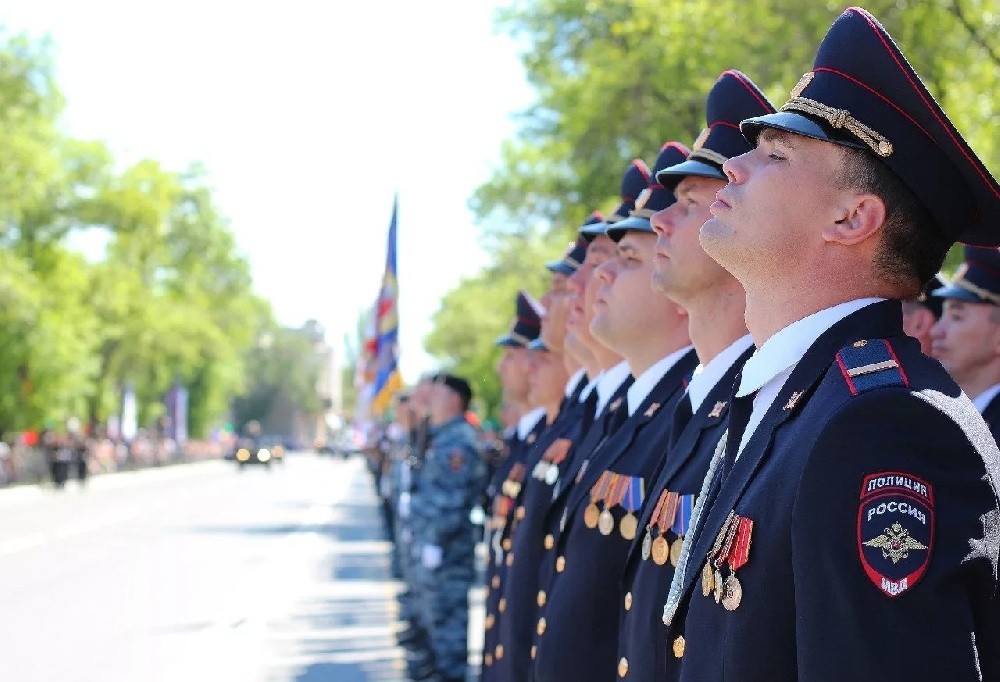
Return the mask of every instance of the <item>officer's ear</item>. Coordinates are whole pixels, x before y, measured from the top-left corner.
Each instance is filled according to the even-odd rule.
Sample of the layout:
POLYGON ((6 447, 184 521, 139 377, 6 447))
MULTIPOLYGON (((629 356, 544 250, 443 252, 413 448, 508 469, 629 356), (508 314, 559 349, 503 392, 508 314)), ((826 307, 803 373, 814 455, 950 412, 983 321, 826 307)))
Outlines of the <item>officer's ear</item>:
POLYGON ((850 246, 859 244, 880 234, 886 218, 886 207, 884 202, 879 196, 869 193, 857 193, 845 191, 835 210, 834 220, 823 229, 823 237, 826 242, 850 246))

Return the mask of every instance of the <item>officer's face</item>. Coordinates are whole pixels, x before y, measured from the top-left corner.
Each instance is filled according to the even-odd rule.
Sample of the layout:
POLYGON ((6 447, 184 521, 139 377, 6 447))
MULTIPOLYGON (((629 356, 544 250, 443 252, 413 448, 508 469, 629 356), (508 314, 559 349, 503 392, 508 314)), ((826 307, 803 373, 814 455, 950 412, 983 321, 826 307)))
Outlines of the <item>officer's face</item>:
POLYGON ((565 386, 568 378, 562 358, 559 354, 546 351, 534 350, 528 351, 529 361, 529 400, 532 405, 550 407, 558 405, 562 398, 565 386))
POLYGON ((524 348, 504 347, 502 355, 497 367, 505 397, 511 401, 522 402, 526 399, 528 390, 527 377, 528 369, 527 352, 524 348))
POLYGON ((556 350, 563 348, 572 290, 567 276, 554 272, 546 295, 545 312, 542 317, 541 330, 541 338, 548 348, 556 350))
POLYGON ((824 231, 841 221, 845 191, 840 190, 843 154, 837 145, 767 128, 759 135, 757 148, 725 162, 723 168, 730 181, 710 206, 711 218, 701 226, 700 239, 704 251, 747 286, 765 283, 780 287, 786 286, 789 280, 808 281, 815 269, 824 267, 829 251, 825 248, 824 231))
POLYGON ((584 263, 571 280, 575 284, 567 322, 568 334, 573 333, 579 341, 591 349, 601 344, 591 335, 590 327, 593 316, 593 308, 599 283, 594 274, 595 269, 616 254, 616 244, 609 238, 601 234, 590 243, 584 263), (575 276, 582 273, 581 278, 575 276))
POLYGON ((652 284, 654 289, 680 303, 687 304, 701 294, 711 295, 717 283, 724 280, 731 281, 731 276, 703 251, 699 239, 700 228, 711 216, 709 207, 715 199, 715 194, 726 185, 725 180, 688 176, 679 183, 675 190, 677 201, 669 207, 654 214, 651 219, 651 224, 657 235, 652 270, 652 284))
POLYGON ((649 233, 627 232, 618 243, 616 257, 608 260, 596 269, 597 288, 591 330, 597 339, 626 357, 639 345, 644 346, 658 342, 666 325, 677 324, 680 319, 676 304, 655 292, 650 285, 657 236, 649 233))
POLYGON ((976 375, 1000 361, 1000 308, 990 305, 949 299, 944 302, 942 318, 932 328, 932 354, 961 386, 975 382, 976 375))

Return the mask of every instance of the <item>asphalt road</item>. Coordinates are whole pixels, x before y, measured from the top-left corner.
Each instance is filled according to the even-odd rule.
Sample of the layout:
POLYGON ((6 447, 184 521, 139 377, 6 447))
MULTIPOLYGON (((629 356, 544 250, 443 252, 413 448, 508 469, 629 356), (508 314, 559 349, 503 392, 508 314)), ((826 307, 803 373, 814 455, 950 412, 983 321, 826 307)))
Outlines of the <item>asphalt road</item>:
POLYGON ((390 577, 387 543, 383 541, 370 482, 361 461, 293 453, 283 467, 249 468, 241 474, 231 462, 216 461, 94 478, 82 489, 72 480, 64 491, 35 487, 0 490, 0 680, 7 682, 229 682, 379 682, 403 680, 402 651, 393 645, 396 583, 390 577))

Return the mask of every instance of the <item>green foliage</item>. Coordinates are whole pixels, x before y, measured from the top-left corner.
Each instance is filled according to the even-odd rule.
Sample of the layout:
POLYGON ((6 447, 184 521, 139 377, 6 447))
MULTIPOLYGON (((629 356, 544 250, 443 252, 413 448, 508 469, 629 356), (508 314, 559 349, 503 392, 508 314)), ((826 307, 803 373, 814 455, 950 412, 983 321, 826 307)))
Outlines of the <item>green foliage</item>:
POLYGON ((111 155, 103 143, 74 140, 61 134, 57 123, 64 103, 54 81, 48 45, 0 31, 0 345, 0 431, 38 427, 42 421, 76 415, 98 424, 119 411, 122 386, 130 382, 136 389, 142 426, 161 416, 163 395, 176 380, 189 387, 189 431, 198 437, 227 415, 231 398, 243 390, 246 380, 246 355, 262 328, 274 326, 269 306, 254 294, 249 269, 197 168, 179 175, 148 159, 116 174, 111 155), (65 247, 65 237, 76 228, 102 232, 108 237, 107 256, 91 264, 65 247))
POLYGON ((495 263, 474 277, 464 278, 457 287, 445 295, 433 319, 434 328, 425 341, 428 352, 440 359, 445 366, 469 381, 476 397, 484 407, 484 414, 495 414, 501 403, 501 392, 495 368, 501 351, 494 341, 509 328, 515 315, 515 300, 518 289, 522 289, 539 298, 548 285, 549 274, 538 264, 552 258, 567 245, 560 236, 520 235, 501 240, 495 254, 495 263))
MULTIPOLYGON (((704 124, 704 96, 720 72, 733 67, 746 72, 779 107, 801 74, 810 69, 818 42, 843 5, 835 2, 688 0, 524 0, 499 13, 498 25, 521 41, 526 74, 539 93, 537 103, 521 115, 522 129, 516 140, 505 145, 500 166, 475 195, 471 205, 482 219, 496 212, 514 219, 509 229, 521 229, 539 219, 573 226, 593 208, 613 207, 620 174, 633 156, 652 161, 662 142, 671 138, 690 145, 704 124)), ((1000 64, 990 56, 1000 53, 1000 13, 987 9, 988 0, 917 2, 873 0, 865 5, 886 25, 949 114, 991 168, 1000 168, 1000 143, 995 129, 981 124, 1000 118, 1000 105, 993 95, 1000 84, 1000 64)))

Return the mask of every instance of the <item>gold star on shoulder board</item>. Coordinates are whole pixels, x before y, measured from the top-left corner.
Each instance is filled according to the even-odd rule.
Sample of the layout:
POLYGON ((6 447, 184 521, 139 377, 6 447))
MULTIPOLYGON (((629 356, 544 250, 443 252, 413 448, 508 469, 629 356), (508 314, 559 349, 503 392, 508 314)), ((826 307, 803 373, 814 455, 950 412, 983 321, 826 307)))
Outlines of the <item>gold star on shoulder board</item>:
POLYGON ((660 406, 660 403, 652 403, 649 407, 645 413, 645 417, 652 417, 656 413, 660 406))
POLYGON ((728 403, 725 401, 720 401, 715 403, 714 407, 708 415, 709 418, 715 418, 721 416, 728 403))
POLYGON ((783 408, 783 410, 790 410, 794 409, 797 403, 803 394, 803 392, 799 391, 794 391, 789 398, 789 399, 783 408))

